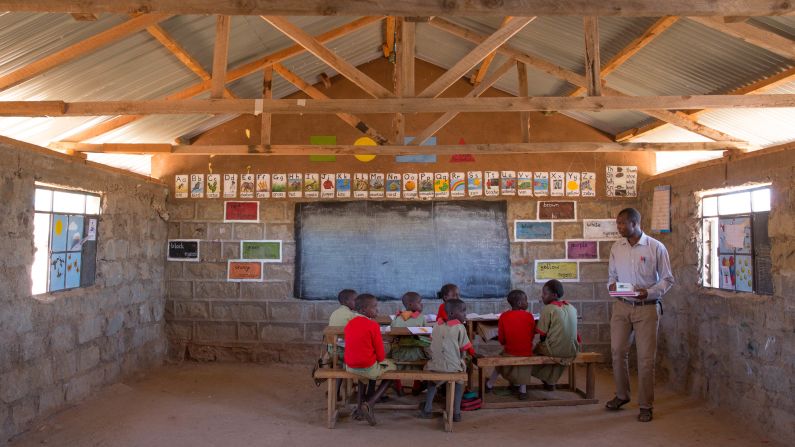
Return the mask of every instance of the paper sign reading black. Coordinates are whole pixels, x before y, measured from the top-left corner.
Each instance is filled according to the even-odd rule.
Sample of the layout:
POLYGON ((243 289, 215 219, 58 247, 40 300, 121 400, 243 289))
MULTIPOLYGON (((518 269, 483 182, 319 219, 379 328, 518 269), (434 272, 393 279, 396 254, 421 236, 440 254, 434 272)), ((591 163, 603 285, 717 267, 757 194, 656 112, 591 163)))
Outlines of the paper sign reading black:
POLYGON ((199 262, 199 240, 168 240, 168 260, 172 261, 176 261, 199 262))

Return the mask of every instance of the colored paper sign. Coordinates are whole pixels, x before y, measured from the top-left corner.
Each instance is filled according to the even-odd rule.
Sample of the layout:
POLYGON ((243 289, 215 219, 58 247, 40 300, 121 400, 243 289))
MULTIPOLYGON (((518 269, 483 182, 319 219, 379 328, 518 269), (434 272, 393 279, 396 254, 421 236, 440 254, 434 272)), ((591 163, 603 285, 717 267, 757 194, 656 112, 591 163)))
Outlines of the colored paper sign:
POLYGON ((517 194, 520 196, 533 196, 533 173, 530 171, 519 171, 517 174, 517 194))
POLYGON ((598 241, 578 240, 566 240, 566 259, 591 260, 595 260, 599 259, 598 246, 598 241))
POLYGON ((553 227, 552 222, 546 221, 524 220, 516 220, 514 223, 514 240, 518 242, 521 241, 546 241, 553 240, 553 227))
POLYGON ((200 244, 198 239, 183 239, 175 240, 169 239, 167 245, 167 260, 171 261, 192 262, 199 262, 200 258, 200 244))
POLYGON ((225 201, 224 222, 259 222, 259 201, 225 201))
POLYGON ((617 229, 617 225, 615 219, 583 219, 583 238, 591 240, 614 240, 622 238, 617 229))
POLYGON ((219 174, 208 174, 207 177, 207 198, 220 198, 221 175, 219 174))
POLYGON ((97 219, 89 219, 89 223, 88 228, 86 239, 88 241, 94 241, 96 240, 97 232, 97 219))
POLYGON ((578 281, 578 262, 574 261, 556 260, 535 260, 535 278, 536 282, 545 282, 554 279, 564 282, 574 282, 578 281))
POLYGON ((49 291, 55 291, 65 289, 66 263, 66 253, 53 253, 50 260, 49 279, 49 291))
POLYGON ((722 254, 751 254, 752 241, 751 224, 750 217, 741 217, 739 218, 727 218, 719 219, 718 232, 719 246, 718 251, 722 254))
POLYGON ((175 175, 175 198, 188 198, 188 191, 189 175, 175 175))
POLYGON ((465 172, 450 172, 450 193, 451 197, 465 197, 466 193, 466 176, 465 172))
POLYGON ((370 173, 369 178, 369 198, 383 198, 385 195, 385 177, 383 173, 370 173))
POLYGON ((261 262, 242 260, 228 260, 228 268, 227 281, 234 282, 259 282, 263 281, 263 265, 261 262))
POLYGON ((255 182, 256 174, 241 174, 240 179, 240 198, 255 198, 255 182))
POLYGON ((237 195, 237 174, 224 174, 223 195, 224 198, 235 198, 237 195))
POLYGON ((204 198, 204 192, 205 180, 203 174, 190 174, 190 198, 204 198))
POLYGON ((282 262, 282 240, 242 240, 240 247, 241 258, 247 260, 258 260, 258 261, 274 263, 282 262))
POLYGON ((81 253, 77 252, 66 254, 66 260, 65 287, 66 289, 75 288, 80 286, 80 281, 81 253))
POLYGON ((320 177, 318 173, 305 173, 304 176, 304 196, 308 198, 318 198, 320 194, 320 177))
MULTIPOLYGON (((310 145, 336 145, 337 141, 336 136, 310 136, 310 145)), ((336 162, 336 155, 310 155, 309 158, 310 162, 336 162)))
POLYGON ((470 154, 453 154, 450 158, 450 162, 453 163, 463 163, 474 162, 476 161, 474 155, 470 154))
POLYGON ((335 162, 336 160, 336 155, 310 155, 309 157, 309 161, 312 162, 335 162))
POLYGON ((55 214, 52 218, 51 232, 50 237, 50 251, 55 252, 66 251, 67 247, 68 215, 55 214))
POLYGON ((751 256, 747 255, 737 255, 735 265, 735 276, 736 280, 735 285, 735 290, 749 292, 753 292, 753 264, 751 256))
POLYGON ((277 174, 272 174, 271 178, 272 182, 271 189, 271 194, 273 198, 285 198, 287 193, 287 174, 281 173, 277 174))
POLYGON ((542 220, 575 221, 576 219, 576 202, 572 201, 539 201, 537 207, 537 219, 542 220))
POLYGON ((719 255, 720 279, 720 289, 735 290, 736 285, 736 263, 734 255, 719 255))
MULTIPOLYGON (((359 138, 354 142, 354 146, 377 146, 377 144, 372 138, 364 136, 359 138)), ((355 154, 354 157, 358 160, 362 162, 369 162, 376 158, 376 155, 368 154, 355 154)))
MULTIPOLYGON (((399 163, 434 163, 438 160, 435 154, 424 154, 420 155, 403 155, 395 157, 395 161, 399 163)), ((433 136, 424 141, 420 146, 435 146, 437 141, 435 136, 433 136)), ((414 137, 412 136, 404 136, 404 144, 408 145, 413 141, 414 137)))

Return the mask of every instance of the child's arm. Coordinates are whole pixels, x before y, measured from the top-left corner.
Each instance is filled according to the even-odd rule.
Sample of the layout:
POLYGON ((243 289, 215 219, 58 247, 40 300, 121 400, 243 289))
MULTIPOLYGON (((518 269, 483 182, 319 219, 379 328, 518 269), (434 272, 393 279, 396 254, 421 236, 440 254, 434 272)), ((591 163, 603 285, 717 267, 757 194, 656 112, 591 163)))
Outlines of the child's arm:
POLYGON ((383 362, 385 359, 385 353, 383 339, 381 334, 379 325, 374 322, 371 332, 373 340, 377 362, 383 362))
POLYGON ((477 355, 469 338, 465 328, 462 324, 462 328, 459 333, 459 341, 460 351, 466 352, 473 357, 477 357, 477 355))
POLYGON ((498 340, 501 345, 505 345, 507 341, 506 339, 505 332, 505 325, 503 316, 506 314, 502 314, 498 320, 498 340))

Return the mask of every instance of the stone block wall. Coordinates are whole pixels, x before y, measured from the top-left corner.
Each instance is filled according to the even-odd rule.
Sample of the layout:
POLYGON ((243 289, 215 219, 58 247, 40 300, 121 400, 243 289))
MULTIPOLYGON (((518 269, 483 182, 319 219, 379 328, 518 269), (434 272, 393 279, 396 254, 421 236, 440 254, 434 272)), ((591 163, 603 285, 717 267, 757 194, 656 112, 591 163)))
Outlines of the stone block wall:
POLYGON ((165 353, 165 339, 163 330, 164 290, 164 265, 166 224, 159 214, 165 213, 165 188, 159 184, 39 148, 0 137, 0 257, 0 359, 0 444, 52 412, 74 404, 104 385, 113 383, 132 373, 161 363, 165 353), (33 255, 34 181, 102 193, 102 206, 98 236, 96 284, 89 287, 31 296, 31 269, 33 255))
POLYGON ((644 211, 649 214, 654 186, 672 185, 672 233, 659 236, 669 249, 676 284, 665 298, 665 312, 661 321, 658 357, 658 373, 677 388, 697 395, 736 414, 739 418, 785 443, 791 442, 795 430, 795 302, 795 162, 795 147, 788 150, 769 150, 687 168, 654 178, 643 185, 644 211), (700 286, 700 215, 698 193, 706 190, 771 182, 771 208, 768 230, 771 239, 774 292, 772 296, 707 289, 700 286))

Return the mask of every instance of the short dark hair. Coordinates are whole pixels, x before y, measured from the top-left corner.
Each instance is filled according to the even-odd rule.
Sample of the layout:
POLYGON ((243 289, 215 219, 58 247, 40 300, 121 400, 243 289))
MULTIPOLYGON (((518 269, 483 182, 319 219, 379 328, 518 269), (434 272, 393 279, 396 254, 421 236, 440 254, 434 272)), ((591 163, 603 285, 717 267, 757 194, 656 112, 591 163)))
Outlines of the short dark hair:
POLYGON ((517 289, 510 291, 507 297, 507 301, 512 307, 516 307, 522 299, 527 299, 527 295, 524 291, 517 289))
POLYGON ((466 305, 464 301, 459 299, 450 299, 445 302, 445 310, 449 318, 450 317, 457 312, 465 311, 466 305))
POLYGON ((373 295, 368 293, 364 293, 357 296, 355 300, 355 311, 359 312, 363 311, 372 301, 376 301, 378 299, 373 295))
POLYGON ((342 289, 338 294, 338 301, 342 304, 347 298, 351 297, 355 298, 357 294, 356 290, 350 289, 342 289))
POLYGON ((636 224, 640 224, 641 220, 641 214, 637 209, 633 208, 625 208, 618 213, 619 216, 623 215, 629 220, 636 224))
POLYGON ((546 282, 543 287, 547 288, 552 292, 556 294, 558 298, 562 298, 564 294, 563 284, 559 281, 554 279, 546 282))
POLYGON ((406 292, 402 297, 402 301, 403 305, 407 307, 409 304, 418 302, 421 300, 421 296, 416 292, 410 291, 411 292, 406 292))
POLYGON ((454 284, 450 283, 443 285, 439 292, 438 291, 437 296, 439 299, 443 299, 451 290, 458 288, 458 286, 454 284))

